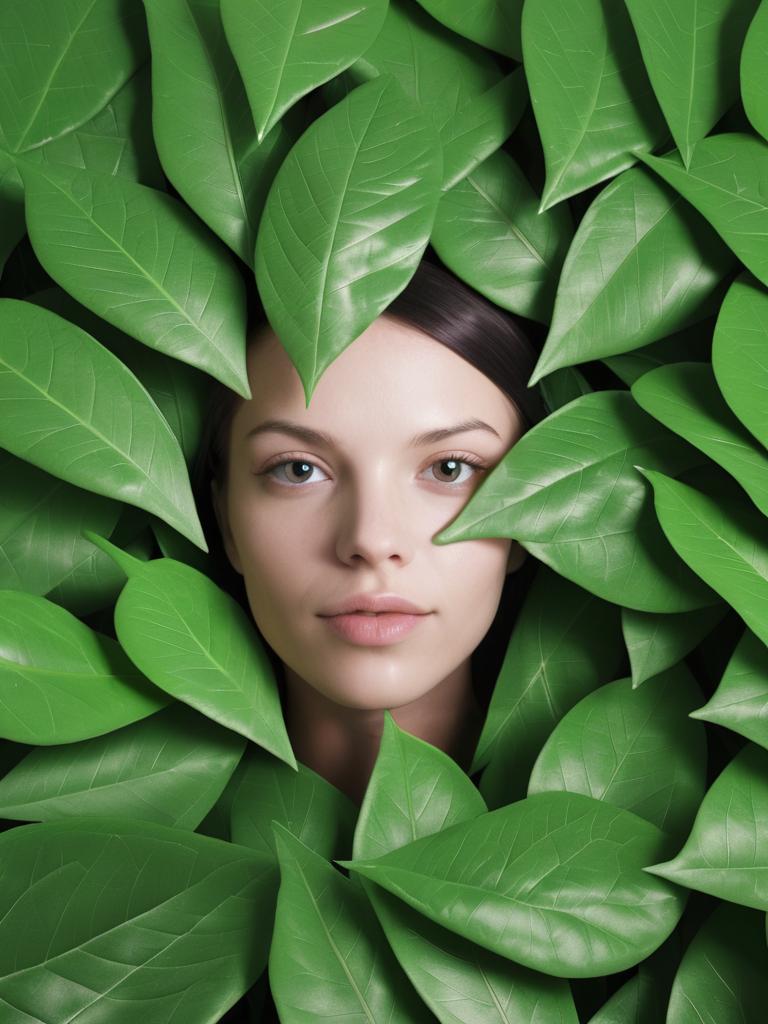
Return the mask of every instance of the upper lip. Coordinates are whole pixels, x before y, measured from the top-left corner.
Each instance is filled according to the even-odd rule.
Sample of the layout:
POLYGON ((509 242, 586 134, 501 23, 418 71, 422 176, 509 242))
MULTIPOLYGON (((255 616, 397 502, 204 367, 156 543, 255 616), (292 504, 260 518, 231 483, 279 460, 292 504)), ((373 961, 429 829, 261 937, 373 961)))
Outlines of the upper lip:
POLYGON ((326 612, 320 613, 322 617, 328 617, 362 611, 371 612, 399 612, 413 614, 429 614, 414 603, 394 594, 372 594, 360 593, 342 601, 326 612))

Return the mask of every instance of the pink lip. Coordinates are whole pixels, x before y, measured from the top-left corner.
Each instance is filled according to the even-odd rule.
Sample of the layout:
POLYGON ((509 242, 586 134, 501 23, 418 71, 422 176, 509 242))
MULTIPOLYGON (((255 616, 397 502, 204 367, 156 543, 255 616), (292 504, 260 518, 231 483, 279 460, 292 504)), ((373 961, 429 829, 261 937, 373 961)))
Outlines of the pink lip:
POLYGON ((384 613, 374 616, 368 616, 358 613, 348 613, 323 618, 335 632, 351 643, 367 646, 381 646, 399 641, 412 631, 429 614, 384 613))

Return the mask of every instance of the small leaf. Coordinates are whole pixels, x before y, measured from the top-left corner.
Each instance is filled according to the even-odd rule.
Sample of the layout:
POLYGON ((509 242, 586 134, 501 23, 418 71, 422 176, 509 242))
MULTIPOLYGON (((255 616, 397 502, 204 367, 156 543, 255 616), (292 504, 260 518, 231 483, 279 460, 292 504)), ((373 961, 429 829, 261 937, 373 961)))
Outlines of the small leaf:
POLYGON ((582 795, 559 792, 529 797, 410 843, 375 860, 337 862, 384 887, 429 918, 477 944, 524 965, 560 977, 592 977, 625 969, 643 959, 669 935, 682 913, 684 897, 675 886, 649 884, 641 867, 669 842, 655 826, 631 813, 582 795))
POLYGON ((442 168, 440 147, 432 129, 391 76, 382 76, 353 90, 347 97, 312 123, 292 149, 274 179, 259 228, 256 251, 256 279, 266 314, 299 373, 308 402, 322 373, 376 318, 409 281, 428 242, 439 194, 442 168))
POLYGON ((758 7, 750 24, 741 50, 740 73, 741 97, 746 114, 753 127, 763 138, 768 139, 768 113, 766 109, 765 97, 768 92, 768 6, 763 3, 758 7))
POLYGON ((710 607, 672 614, 661 614, 642 612, 626 608, 622 609, 622 629, 632 673, 632 684, 635 689, 646 681, 677 664, 699 644, 723 617, 727 610, 726 604, 717 604, 710 607))
POLYGON ((765 199, 765 182, 768 177, 768 143, 743 133, 734 132, 711 136, 696 144, 686 171, 676 153, 662 158, 640 153, 640 158, 673 187, 705 217, 735 254, 763 284, 768 284, 768 256, 763 240, 768 231, 768 205, 765 199))
POLYGON ((55 314, 30 303, 12 299, 0 299, 0 335, 4 339, 0 359, 0 399, 4 405, 0 423, 0 443, 11 452, 67 482, 153 512, 207 552, 182 451, 171 430, 149 394, 122 362, 84 331, 55 314))
POLYGON ((746 629, 733 652, 715 692, 705 705, 691 713, 691 717, 721 725, 768 749, 768 648, 750 630, 746 629))

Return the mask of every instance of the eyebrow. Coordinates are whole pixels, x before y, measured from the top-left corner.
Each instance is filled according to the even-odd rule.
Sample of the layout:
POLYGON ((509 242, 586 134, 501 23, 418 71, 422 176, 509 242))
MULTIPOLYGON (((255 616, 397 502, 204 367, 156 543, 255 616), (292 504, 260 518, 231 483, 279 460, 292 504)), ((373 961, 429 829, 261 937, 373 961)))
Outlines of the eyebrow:
MULTIPOLYGON (((329 447, 338 446, 339 442, 332 436, 325 432, 311 428, 287 420, 269 419, 248 431, 247 437, 269 432, 278 432, 293 436, 309 444, 322 445, 329 447)), ((491 433, 501 440, 497 431, 491 426, 477 417, 446 428, 441 428, 421 433, 411 439, 408 447, 417 447, 438 442, 456 434, 477 430, 483 430, 491 433)))

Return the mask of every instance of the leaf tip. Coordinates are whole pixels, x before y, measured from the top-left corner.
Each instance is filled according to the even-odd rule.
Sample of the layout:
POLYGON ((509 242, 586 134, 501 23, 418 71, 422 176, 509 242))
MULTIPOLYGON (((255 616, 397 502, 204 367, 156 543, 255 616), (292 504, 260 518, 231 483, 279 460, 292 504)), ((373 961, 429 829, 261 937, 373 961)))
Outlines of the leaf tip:
POLYGON ((115 545, 103 537, 89 529, 84 529, 80 534, 110 557, 122 570, 129 579, 135 572, 143 566, 144 562, 115 545))

